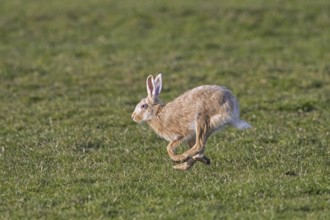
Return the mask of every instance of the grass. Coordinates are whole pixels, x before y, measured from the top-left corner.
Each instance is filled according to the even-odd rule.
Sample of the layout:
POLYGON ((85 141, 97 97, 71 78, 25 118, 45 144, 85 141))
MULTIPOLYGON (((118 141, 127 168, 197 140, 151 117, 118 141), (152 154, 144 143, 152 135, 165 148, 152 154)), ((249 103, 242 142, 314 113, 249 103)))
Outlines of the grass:
POLYGON ((283 1, 239 0, 223 2, 215 1, 145 1, 109 1, 101 0, 79 1, 3 0, 0 6, 0 219, 246 219, 328 219, 330 215, 330 150, 329 146, 330 90, 330 4, 327 0, 305 1, 283 1), (134 124, 129 117, 139 99, 146 95, 145 82, 147 75, 163 72, 164 87, 161 96, 164 101, 169 101, 187 89, 203 84, 219 84, 230 88, 240 101, 242 118, 253 125, 253 130, 240 131, 230 128, 210 138, 206 151, 212 162, 211 167, 198 163, 189 172, 179 172, 172 169, 172 164, 166 153, 166 142, 160 139, 146 126, 134 124))

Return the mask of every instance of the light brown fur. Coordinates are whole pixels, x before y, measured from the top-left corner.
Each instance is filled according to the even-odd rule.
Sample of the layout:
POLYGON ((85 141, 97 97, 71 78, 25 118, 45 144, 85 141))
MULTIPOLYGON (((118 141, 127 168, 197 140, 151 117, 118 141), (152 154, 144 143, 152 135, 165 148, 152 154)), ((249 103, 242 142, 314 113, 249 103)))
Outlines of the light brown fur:
POLYGON ((193 166, 196 161, 200 161, 206 164, 210 164, 210 161, 204 154, 205 145, 208 138, 211 134, 229 124, 242 129, 249 127, 249 124, 239 119, 239 112, 237 100, 227 88, 214 85, 207 85, 198 87, 188 91, 167 104, 159 103, 158 96, 161 90, 162 82, 162 77, 160 73, 154 81, 153 76, 149 76, 146 83, 148 93, 148 97, 139 103, 132 115, 133 120, 137 122, 146 121, 155 132, 169 142, 167 149, 168 154, 174 162, 182 162, 173 168, 184 170, 188 169, 193 166), (187 142, 190 148, 182 154, 175 154, 175 149, 183 142, 187 142))

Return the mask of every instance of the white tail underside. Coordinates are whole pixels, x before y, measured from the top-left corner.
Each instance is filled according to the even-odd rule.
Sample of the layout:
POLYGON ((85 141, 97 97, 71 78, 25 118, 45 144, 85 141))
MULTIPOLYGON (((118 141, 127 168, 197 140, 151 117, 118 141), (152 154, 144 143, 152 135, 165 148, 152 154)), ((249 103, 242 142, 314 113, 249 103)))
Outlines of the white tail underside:
POLYGON ((243 120, 239 120, 241 119, 237 120, 233 122, 232 121, 232 125, 236 128, 241 130, 243 129, 247 129, 252 127, 250 124, 243 120))

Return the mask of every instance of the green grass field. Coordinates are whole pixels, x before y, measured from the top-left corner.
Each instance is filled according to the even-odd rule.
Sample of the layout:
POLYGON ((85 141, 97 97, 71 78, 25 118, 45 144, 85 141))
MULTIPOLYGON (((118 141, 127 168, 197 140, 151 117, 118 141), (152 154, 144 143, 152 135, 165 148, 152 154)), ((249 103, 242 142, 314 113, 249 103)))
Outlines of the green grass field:
POLYGON ((259 0, 208 1, 186 0, 149 1, 63 0, 52 1, 34 0, 1 0, 0 8, 0 219, 330 219, 330 2, 326 0, 263 1, 259 0), (147 75, 163 72, 163 101, 170 101, 186 90, 202 84, 217 84, 229 87, 240 101, 241 117, 253 125, 253 129, 241 131, 230 128, 209 138, 206 151, 212 162, 211 167, 198 163, 190 170, 185 172, 174 170, 166 151, 167 142, 159 138, 145 125, 138 125, 131 121, 130 116, 137 102, 146 95, 145 80, 147 75))

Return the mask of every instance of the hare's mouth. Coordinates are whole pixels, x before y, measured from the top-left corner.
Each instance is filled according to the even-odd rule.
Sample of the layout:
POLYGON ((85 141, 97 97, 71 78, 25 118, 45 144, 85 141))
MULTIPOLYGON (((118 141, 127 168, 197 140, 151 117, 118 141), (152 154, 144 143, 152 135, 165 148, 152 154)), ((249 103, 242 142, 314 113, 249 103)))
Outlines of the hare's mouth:
POLYGON ((138 115, 136 115, 133 113, 131 117, 134 122, 140 123, 142 121, 142 117, 138 115))

